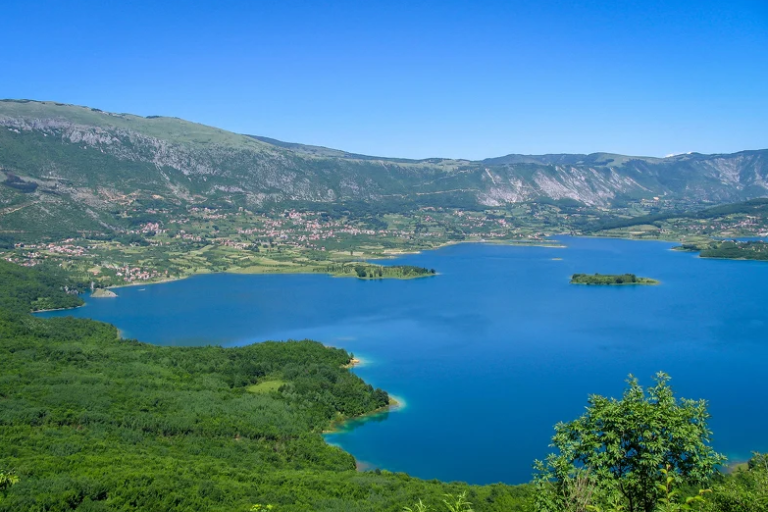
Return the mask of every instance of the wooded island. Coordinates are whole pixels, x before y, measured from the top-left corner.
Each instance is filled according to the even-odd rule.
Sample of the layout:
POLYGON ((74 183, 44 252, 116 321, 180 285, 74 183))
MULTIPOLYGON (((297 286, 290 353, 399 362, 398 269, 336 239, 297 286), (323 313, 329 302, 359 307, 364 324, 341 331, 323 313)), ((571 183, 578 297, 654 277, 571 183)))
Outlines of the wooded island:
POLYGON ((569 284, 600 285, 655 285, 660 283, 657 280, 644 277, 638 277, 634 274, 621 274, 615 275, 594 273, 596 274, 573 274, 569 284))

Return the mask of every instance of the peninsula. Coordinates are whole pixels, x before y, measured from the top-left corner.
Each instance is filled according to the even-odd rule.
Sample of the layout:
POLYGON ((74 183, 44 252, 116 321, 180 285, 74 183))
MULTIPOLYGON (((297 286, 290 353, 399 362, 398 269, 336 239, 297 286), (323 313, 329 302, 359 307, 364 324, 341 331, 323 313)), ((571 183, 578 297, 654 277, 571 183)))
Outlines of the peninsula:
POLYGON ((740 260, 768 261, 768 243, 760 240, 741 241, 735 240, 724 240, 720 241, 707 241, 696 243, 687 243, 673 249, 686 252, 699 252, 699 256, 703 258, 729 259, 740 260))

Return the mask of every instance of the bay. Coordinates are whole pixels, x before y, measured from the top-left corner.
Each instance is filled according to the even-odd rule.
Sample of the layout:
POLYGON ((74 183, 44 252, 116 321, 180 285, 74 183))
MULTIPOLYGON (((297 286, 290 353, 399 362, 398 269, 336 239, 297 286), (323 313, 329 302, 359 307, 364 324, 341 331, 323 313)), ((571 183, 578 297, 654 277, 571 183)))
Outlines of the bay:
POLYGON ((764 429, 768 383, 762 376, 768 357, 768 263, 698 259, 694 254, 671 251, 672 243, 563 237, 564 248, 461 244, 385 262, 435 268, 440 275, 425 279, 369 281, 314 275, 202 275, 171 283, 120 288, 116 299, 88 299, 86 307, 41 315, 89 317, 116 325, 125 337, 165 345, 242 345, 261 341, 308 338, 348 349, 365 362, 354 370, 367 381, 390 392, 404 404, 398 410, 352 423, 325 438, 355 455, 363 467, 402 471, 418 477, 485 483, 520 483, 530 480, 533 460, 547 455, 553 424, 580 416, 590 393, 619 396, 630 372, 647 385, 658 370, 668 372, 679 396, 709 400, 715 447, 734 460, 746 460, 752 450, 768 450, 764 429), (659 286, 592 287, 568 285, 571 273, 631 273, 660 280, 659 286))

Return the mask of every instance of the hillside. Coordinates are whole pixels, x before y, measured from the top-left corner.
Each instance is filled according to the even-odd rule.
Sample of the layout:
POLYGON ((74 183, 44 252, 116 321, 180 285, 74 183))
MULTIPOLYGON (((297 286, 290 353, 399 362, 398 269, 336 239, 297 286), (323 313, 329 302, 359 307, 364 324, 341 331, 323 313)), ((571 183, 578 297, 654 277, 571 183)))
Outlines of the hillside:
POLYGON ((67 318, 44 320, 27 314, 42 301, 58 307, 78 305, 64 290, 76 285, 50 268, 25 269, 0 260, 0 479, 12 474, 17 485, 0 485, 0 511, 136 511, 159 510, 192 511, 248 511, 256 504, 274 505, 283 512, 321 510, 397 511, 420 498, 437 505, 446 493, 470 492, 486 511, 531 510, 533 486, 478 486, 422 480, 384 471, 357 473, 353 456, 324 442, 321 432, 340 420, 378 410, 389 403, 388 393, 370 386, 348 370, 351 354, 310 341, 266 342, 238 348, 204 347, 162 347, 119 338, 116 327, 95 321, 67 318))
POLYGON ((7 232, 29 229, 30 224, 43 231, 54 220, 58 230, 101 230, 120 224, 121 213, 130 205, 177 206, 191 205, 248 207, 263 209, 295 202, 320 208, 333 202, 356 201, 399 204, 398 208, 499 206, 524 201, 573 200, 589 206, 606 207, 628 199, 653 198, 721 203, 768 195, 768 150, 748 151, 727 155, 686 154, 662 159, 605 154, 579 155, 508 156, 478 161, 441 159, 413 160, 364 156, 331 149, 238 134, 174 118, 107 113, 97 109, 47 102, 4 100, 0 104, 0 230, 7 232))
MULTIPOLYGON (((540 508, 555 487, 545 474, 535 485, 472 485, 425 480, 383 470, 356 471, 354 457, 324 442, 321 432, 338 420, 376 410, 389 402, 387 393, 367 385, 347 368, 352 356, 345 351, 310 341, 267 342, 236 348, 208 347, 162 347, 119 338, 117 328, 100 322, 72 318, 40 319, 27 314, 41 298, 58 306, 72 305, 64 292, 75 284, 48 268, 24 269, 0 260, 0 479, 0 511, 222 511, 273 510, 289 512, 325 511, 400 512, 407 503, 415 510, 482 512, 531 512, 535 510, 585 510, 568 507, 540 508), (449 507, 463 495, 473 506, 449 507)), ((757 453, 742 470, 728 476, 715 474, 704 510, 711 512, 766 511, 766 457, 757 453)), ((695 492, 696 487, 685 487, 686 494, 695 492)))
POLYGON ((768 223, 768 198, 758 198, 752 200, 700 209, 683 209, 630 217, 617 217, 573 223, 581 233, 593 235, 626 238, 665 239, 692 242, 696 245, 707 246, 717 238, 762 237, 766 236, 768 223))

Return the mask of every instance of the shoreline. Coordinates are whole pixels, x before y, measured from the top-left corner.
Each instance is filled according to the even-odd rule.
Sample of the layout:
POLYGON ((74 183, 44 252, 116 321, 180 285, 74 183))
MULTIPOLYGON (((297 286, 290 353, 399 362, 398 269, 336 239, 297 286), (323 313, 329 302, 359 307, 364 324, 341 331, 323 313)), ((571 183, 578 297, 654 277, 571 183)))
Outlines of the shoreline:
POLYGON ((111 290, 112 289, 123 288, 146 285, 150 285, 161 284, 179 281, 184 280, 188 278, 196 275, 209 274, 214 274, 214 272, 207 272, 203 271, 203 272, 194 273, 180 277, 171 278, 167 278, 160 280, 156 281, 134 282, 124 284, 110 285, 105 287, 104 289, 111 290))
MULTIPOLYGON (((144 286, 176 282, 200 275, 228 274, 237 275, 287 275, 291 274, 310 275, 323 275, 341 278, 354 278, 366 281, 391 280, 409 280, 439 276, 440 272, 429 274, 405 277, 391 277, 361 278, 354 275, 329 272, 316 271, 311 268, 289 264, 262 268, 256 266, 243 269, 234 269, 215 272, 204 269, 200 271, 177 277, 170 277, 152 281, 133 282, 108 285, 103 288, 107 290, 138 286, 144 286), (248 268, 259 268, 250 272, 248 268)), ((421 254, 428 251, 437 250, 459 244, 487 244, 526 247, 559 248, 567 248, 567 245, 557 242, 549 244, 541 240, 532 240, 530 244, 524 240, 450 240, 422 250, 396 250, 383 256, 370 257, 365 260, 392 260, 404 256, 421 254)), ((590 238, 609 238, 594 236, 590 238)), ((354 262, 342 262, 342 264, 354 262)), ((588 236, 578 236, 586 238, 588 236)))
POLYGON ((622 240, 638 242, 648 242, 675 243, 682 244, 686 242, 679 239, 660 239, 638 238, 625 237, 611 236, 589 235, 568 235, 577 238, 603 239, 622 240))
POLYGON ((386 405, 358 416, 340 419, 332 421, 330 426, 321 432, 322 435, 335 434, 341 434, 345 432, 345 425, 358 422, 364 422, 369 419, 403 409, 406 405, 405 401, 392 395, 389 395, 389 403, 386 405))
POLYGON ((628 286, 657 286, 661 284, 660 280, 653 283, 614 283, 610 284, 584 283, 568 283, 572 285, 602 287, 628 286))
MULTIPOLYGON (((320 432, 327 444, 332 444, 324 436, 329 435, 343 434, 356 428, 371 419, 387 415, 391 412, 396 412, 406 407, 405 400, 389 394, 389 403, 383 406, 360 415, 332 420, 329 426, 320 432)), ((168 283, 185 279, 203 274, 256 274, 261 273, 265 275, 292 274, 316 274, 327 275, 331 277, 357 277, 349 275, 336 276, 331 273, 308 271, 278 271, 265 272, 213 272, 203 271, 175 278, 166 278, 158 281, 146 282, 136 282, 110 286, 104 289, 119 288, 133 286, 145 286, 168 283)), ((435 250, 463 243, 488 244, 533 247, 568 248, 566 245, 504 243, 504 241, 492 241, 478 240, 476 241, 453 241, 440 246, 413 253, 406 253, 392 256, 391 260, 409 254, 419 254, 423 252, 435 250)), ((348 363, 341 367, 350 370, 365 365, 367 361, 363 358, 352 356, 348 363)), ((586 238, 660 242, 672 243, 666 240, 642 240, 627 238, 591 236, 574 236, 574 238, 586 238)), ((47 310, 34 311, 33 313, 72 310, 86 306, 88 303, 77 306, 47 310)), ((658 281, 653 283, 628 283, 605 285, 610 286, 658 285, 662 283, 658 281)), ((735 463, 727 468, 727 474, 737 470, 735 463)), ((389 278, 393 279, 406 280, 422 277, 431 277, 431 275, 426 275, 409 278, 389 278)), ((354 456, 344 446, 336 445, 344 452, 354 456)), ((364 469, 365 463, 354 458, 357 465, 358 461, 364 469)), ((122 339, 124 334, 118 329, 118 336, 122 339)), ((595 286, 585 283, 570 283, 588 286, 595 286)), ((707 258, 716 259, 735 260, 731 258, 707 258)), ((561 258, 552 258, 556 260, 561 258)))
MULTIPOLYGON (((170 283, 206 274, 259 275, 324 275, 336 278, 355 278, 364 281, 393 280, 409 280, 439 276, 440 272, 433 274, 405 277, 360 278, 356 276, 343 274, 341 275, 330 272, 320 272, 305 268, 293 268, 289 265, 285 265, 285 269, 274 267, 267 267, 262 271, 227 270, 219 272, 204 270, 178 277, 166 278, 156 281, 135 282, 105 286, 106 290, 137 286, 146 286, 170 283)), ((539 241, 535 243, 527 243, 521 240, 462 240, 460 241, 448 241, 426 249, 410 251, 406 250, 397 250, 384 256, 367 258, 371 260, 390 260, 409 255, 416 255, 460 244, 487 244, 526 247, 535 247, 563 249, 569 247, 561 243, 546 244, 539 241)), ((674 243, 683 244, 684 240, 674 239, 644 239, 612 236, 559 234, 554 236, 566 236, 577 238, 616 240, 639 242, 674 243)), ((699 253, 697 257, 703 259, 734 261, 753 261, 760 262, 764 260, 737 258, 703 257, 699 253)), ((83 307, 88 304, 84 304, 76 307, 33 311, 32 313, 39 313, 72 309, 83 307)), ((686 253, 695 253, 699 251, 684 251, 671 246, 670 251, 686 253)), ((661 284, 660 280, 652 285, 661 284)), ((560 260, 563 258, 553 258, 553 260, 560 260)))
POLYGON ((353 356, 348 363, 342 366, 342 368, 349 369, 356 368, 354 367, 362 366, 365 364, 365 360, 353 356))
MULTIPOLYGON (((523 239, 517 240, 495 239, 490 240, 482 239, 480 240, 452 240, 441 243, 433 247, 417 250, 400 250, 398 249, 384 250, 385 256, 380 256, 367 258, 367 260, 389 260, 404 256, 422 254, 426 252, 461 244, 490 244, 529 247, 560 248, 567 248, 567 245, 559 243, 548 244, 538 240, 528 243, 523 239)), ((564 236, 564 234, 560 234, 555 236, 564 236)))
MULTIPOLYGON (((698 253, 697 258, 709 260, 737 261, 750 261, 757 262, 768 263, 768 260, 764 260, 751 258, 746 258, 742 257, 738 258, 713 257, 709 256, 702 256, 698 253)), ((686 251, 692 253, 697 251, 686 251)))
MULTIPOLYGON (((228 274, 237 275, 324 275, 336 278, 352 277, 364 281, 393 280, 409 280, 439 276, 440 272, 433 274, 405 277, 360 278, 354 275, 340 275, 329 272, 318 272, 310 269, 285 265, 285 269, 274 267, 267 267, 264 272, 258 271, 248 272, 250 271, 227 270, 220 272, 215 272, 204 270, 178 277, 169 277, 154 281, 135 282, 110 285, 103 288, 107 290, 139 286, 146 286, 164 284, 180 281, 200 275, 228 274)), ((560 243, 551 244, 541 243, 528 243, 524 241, 510 240, 467 240, 455 241, 451 240, 427 249, 411 251, 399 251, 386 256, 370 258, 372 260, 390 260, 407 255, 415 255, 460 244, 487 244, 529 247, 560 248, 567 248, 567 245, 560 243)), ((31 312, 36 313, 73 309, 87 305, 87 304, 70 308, 60 308, 52 310, 43 310, 31 312)), ((577 236, 585 238, 608 238, 610 237, 586 236, 577 236)))
POLYGON ((88 304, 87 303, 83 303, 83 304, 76 306, 60 308, 49 309, 39 310, 35 310, 30 312, 32 315, 40 313, 52 312, 59 311, 63 311, 72 310, 84 307, 88 304))
POLYGON ((650 282, 618 283, 580 283, 568 282, 572 285, 589 286, 608 286, 606 287, 615 286, 657 286, 661 284, 661 281, 653 279, 654 282, 650 282))
MULTIPOLYGON (((323 275, 335 278, 353 278, 365 281, 392 280, 409 280, 436 276, 440 273, 409 276, 405 277, 397 276, 368 277, 362 278, 352 274, 344 274, 329 272, 312 270, 311 268, 303 267, 293 268, 287 264, 285 269, 277 267, 265 267, 264 271, 259 270, 255 271, 249 271, 246 269, 226 270, 218 272, 204 270, 178 277, 172 277, 154 281, 132 282, 131 283, 108 285, 103 289, 114 289, 138 286, 147 286, 175 282, 180 281, 201 275, 215 275, 219 274, 242 275, 323 275)), ((396 257, 383 257, 381 258, 370 258, 373 259, 396 259, 396 257)))
POLYGON ((735 460, 731 462, 724 466, 724 474, 731 474, 735 473, 739 471, 745 471, 748 467, 749 459, 745 460, 735 460))

